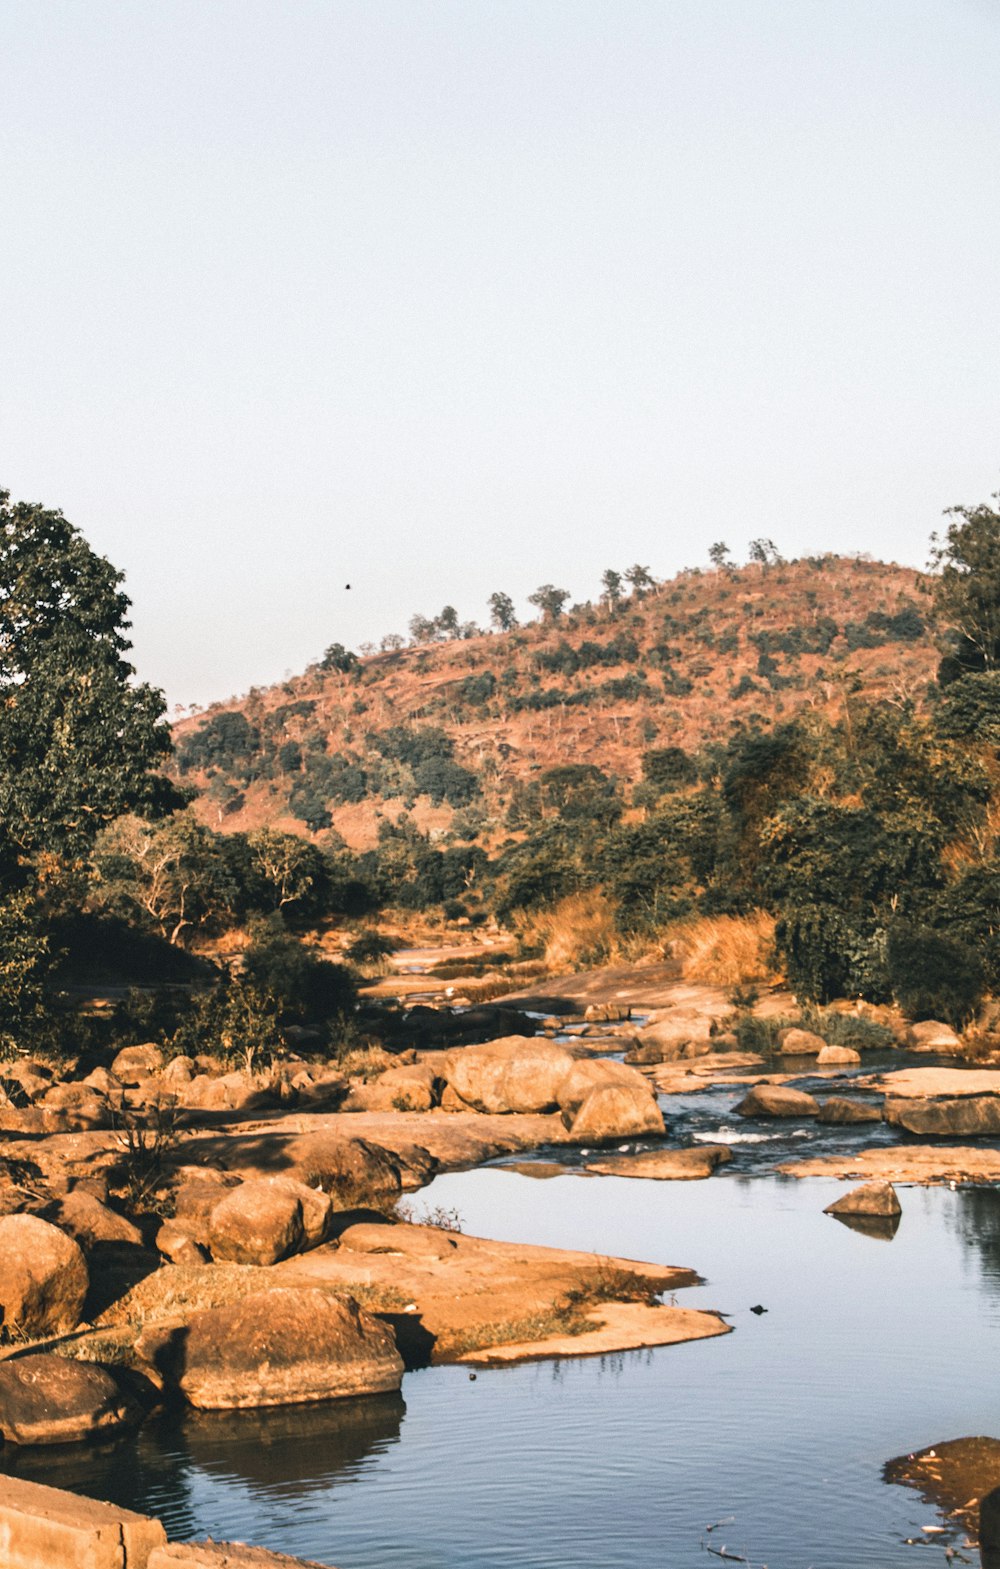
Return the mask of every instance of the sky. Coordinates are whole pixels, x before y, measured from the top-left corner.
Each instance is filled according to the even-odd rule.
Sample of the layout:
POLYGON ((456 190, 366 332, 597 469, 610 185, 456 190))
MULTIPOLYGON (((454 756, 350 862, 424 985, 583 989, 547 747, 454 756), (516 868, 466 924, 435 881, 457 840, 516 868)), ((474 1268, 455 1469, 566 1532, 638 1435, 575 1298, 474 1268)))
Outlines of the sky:
POLYGON ((749 539, 769 536, 786 556, 854 550, 922 566, 944 507, 983 501, 1000 488, 1000 2, 993 0, 105 0, 0 0, 0 488, 59 509, 127 575, 136 668, 176 705, 217 700, 301 670, 335 640, 356 648, 449 605, 485 623, 492 591, 509 592, 518 607, 544 582, 596 599, 603 569, 640 563, 661 577, 704 563, 716 539, 744 560, 749 539))

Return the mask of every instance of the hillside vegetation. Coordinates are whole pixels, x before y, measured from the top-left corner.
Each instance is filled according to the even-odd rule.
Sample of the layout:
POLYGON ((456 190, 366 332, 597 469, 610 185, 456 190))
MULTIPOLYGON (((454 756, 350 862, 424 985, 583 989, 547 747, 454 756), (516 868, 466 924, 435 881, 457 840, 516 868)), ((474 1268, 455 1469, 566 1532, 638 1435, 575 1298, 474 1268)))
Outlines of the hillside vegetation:
MULTIPOLYGON (((358 658, 337 645, 299 677, 213 708, 175 726, 176 777, 199 791, 195 809, 201 822, 225 833, 270 826, 340 842, 357 851, 374 849, 382 823, 404 819, 435 839, 474 841, 491 848, 562 808, 565 782, 550 776, 565 765, 587 765, 594 788, 643 806, 643 778, 665 767, 661 753, 672 747, 689 753, 726 741, 743 727, 770 727, 806 709, 836 721, 849 698, 922 704, 938 663, 927 578, 908 569, 860 558, 826 557, 688 573, 617 601, 586 604, 505 632, 472 635, 452 620, 452 635, 358 658)), ((434 624, 415 618, 424 636, 434 624)))

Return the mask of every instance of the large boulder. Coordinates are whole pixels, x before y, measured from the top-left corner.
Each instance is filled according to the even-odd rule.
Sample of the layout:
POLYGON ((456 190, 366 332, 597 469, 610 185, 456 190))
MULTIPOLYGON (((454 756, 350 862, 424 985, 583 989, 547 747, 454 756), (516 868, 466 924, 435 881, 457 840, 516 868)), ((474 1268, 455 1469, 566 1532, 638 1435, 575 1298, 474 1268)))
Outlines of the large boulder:
POLYGON ((94 1363, 78 1362, 48 1352, 13 1358, 0 1363, 0 1431, 5 1441, 23 1444, 55 1444, 99 1437, 125 1425, 136 1413, 108 1371, 94 1363))
POLYGON ((834 1044, 825 1044, 817 1057, 818 1066, 843 1065, 858 1065, 861 1061, 860 1053, 852 1048, 834 1044))
POLYGON ((252 1179, 235 1188, 214 1206, 209 1219, 208 1240, 213 1260, 267 1266, 323 1241, 328 1231, 332 1212, 331 1201, 326 1194, 287 1177, 252 1179))
POLYGON ((778 1032, 778 1055, 803 1057, 808 1056, 819 1056, 828 1045, 823 1038, 814 1032, 798 1027, 788 1027, 778 1032))
POLYGON ((826 1207, 824 1213, 836 1216, 857 1215, 887 1218, 900 1217, 902 1210, 895 1189, 890 1182, 876 1181, 858 1186, 826 1207))
POLYGON ((918 1053, 952 1055, 962 1051, 962 1043, 960 1038, 951 1026, 936 1020, 925 1020, 911 1025, 905 1035, 905 1044, 913 1051, 918 1053))
POLYGON ((299 1135, 288 1151, 293 1163, 290 1173, 297 1180, 311 1187, 318 1187, 331 1194, 338 1208, 377 1205, 393 1199, 401 1192, 403 1185, 399 1158, 368 1140, 324 1132, 299 1135))
POLYGON ((987 1094, 923 1100, 887 1098, 884 1107, 884 1117, 887 1122, 914 1134, 926 1136, 994 1136, 1000 1133, 1000 1096, 987 1094))
POLYGON ((573 1068, 574 1060, 568 1051, 552 1042, 536 1037, 510 1036, 476 1046, 454 1049, 447 1053, 445 1065, 446 1077, 452 1090, 467 1106, 484 1113, 541 1113, 555 1111, 559 1103, 559 1088, 573 1068))
POLYGON ((881 1107, 870 1102, 864 1102, 845 1097, 834 1096, 823 1101, 820 1105, 818 1120, 823 1123, 835 1125, 849 1125, 882 1121, 881 1107))
POLYGON ((737 1113, 744 1117, 791 1118, 816 1117, 819 1112, 819 1103, 809 1094, 781 1085, 761 1083, 753 1086, 749 1092, 734 1108, 737 1113))
POLYGON ((162 1049, 153 1042, 121 1048, 111 1063, 111 1073, 120 1084, 126 1086, 136 1086, 143 1083, 163 1068, 165 1059, 162 1049))
POLYGON ((152 1358, 167 1379, 178 1386, 190 1403, 201 1409, 228 1409, 295 1404, 399 1389, 404 1368, 391 1332, 349 1298, 341 1300, 317 1289, 277 1288, 196 1314, 181 1331, 152 1330, 138 1341, 139 1354, 152 1358))
POLYGON ((44 1217, 74 1238, 85 1251, 91 1251, 99 1245, 110 1246, 143 1246, 143 1237, 138 1228, 124 1217, 103 1203, 88 1189, 78 1186, 47 1209, 44 1217))
POLYGON ((250 1111, 275 1105, 280 1097, 274 1082, 268 1076, 247 1074, 241 1070, 220 1075, 198 1074, 186 1084, 179 1085, 177 1093, 180 1104, 190 1109, 250 1111))
POLYGON ((55 1226, 35 1216, 16 1214, 0 1218, 0 1321, 6 1329, 34 1337, 70 1332, 79 1323, 89 1283, 87 1264, 80 1246, 55 1226))
POLYGON ((80 1083, 56 1084, 44 1093, 38 1103, 47 1113, 63 1113, 61 1124, 68 1131, 95 1131, 110 1128, 112 1121, 111 1109, 106 1096, 91 1086, 80 1083))
POLYGON ((384 1072, 372 1083, 352 1089, 346 1109, 419 1111, 429 1111, 435 1102, 435 1084, 433 1071, 428 1067, 412 1064, 391 1068, 384 1072))
POLYGON ((645 1084, 641 1090, 621 1084, 604 1084, 590 1090, 572 1119, 565 1115, 571 1139, 576 1142, 599 1144, 620 1138, 664 1134, 664 1121, 656 1101, 645 1084))
POLYGON ((615 1086, 650 1097, 655 1093, 650 1081, 633 1067, 604 1057, 573 1061, 569 1073, 558 1087, 558 1104, 565 1120, 573 1118, 593 1089, 615 1086))

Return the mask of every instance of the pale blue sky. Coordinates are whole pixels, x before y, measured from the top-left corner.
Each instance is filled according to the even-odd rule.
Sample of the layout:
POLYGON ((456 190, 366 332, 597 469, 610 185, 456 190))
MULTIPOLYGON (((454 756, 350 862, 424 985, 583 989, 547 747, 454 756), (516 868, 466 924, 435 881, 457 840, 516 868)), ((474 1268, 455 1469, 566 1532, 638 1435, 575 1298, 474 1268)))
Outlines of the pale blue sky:
POLYGON ((356 646, 453 602, 462 617, 485 619, 488 593, 501 587, 519 602, 545 580, 596 597, 602 568, 640 561, 660 576, 704 561, 709 543, 771 535, 786 554, 859 549, 921 565, 944 506, 983 499, 1000 486, 1000 4, 992 0, 159 0, 0 0, 0 485, 62 509, 128 575, 138 667, 176 701, 208 701, 299 669, 334 639, 356 646))

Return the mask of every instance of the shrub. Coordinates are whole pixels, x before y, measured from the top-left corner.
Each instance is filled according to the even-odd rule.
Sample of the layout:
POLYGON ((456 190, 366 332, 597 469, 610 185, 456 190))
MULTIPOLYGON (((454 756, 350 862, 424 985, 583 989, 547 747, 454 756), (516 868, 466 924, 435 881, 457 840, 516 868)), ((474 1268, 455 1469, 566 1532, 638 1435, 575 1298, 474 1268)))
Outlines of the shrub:
POLYGON ((593 888, 571 894, 549 909, 517 912, 516 923, 522 945, 532 951, 543 949, 546 964, 552 971, 596 964, 606 961, 614 951, 616 939, 616 914, 614 906, 601 889, 593 888))
POLYGON ((682 963, 684 979, 725 988, 731 992, 774 983, 780 979, 775 960, 775 918, 760 909, 741 916, 727 915, 701 918, 672 929, 671 936, 682 963))
POLYGON ((968 1023, 981 1001, 985 988, 985 977, 982 960, 967 944, 932 929, 897 920, 890 930, 888 942, 888 972, 890 984, 901 1008, 913 1019, 937 1018, 960 1028, 968 1023))

